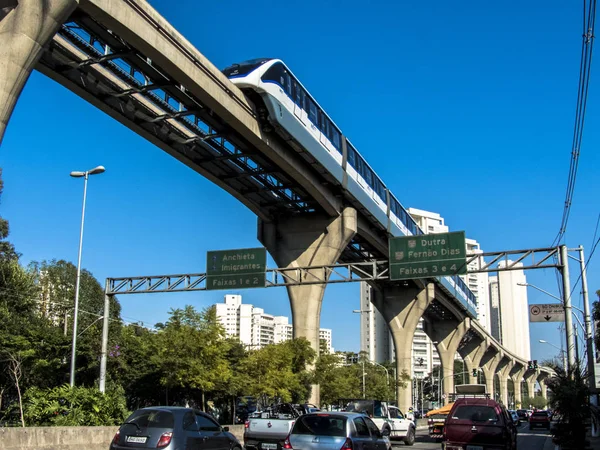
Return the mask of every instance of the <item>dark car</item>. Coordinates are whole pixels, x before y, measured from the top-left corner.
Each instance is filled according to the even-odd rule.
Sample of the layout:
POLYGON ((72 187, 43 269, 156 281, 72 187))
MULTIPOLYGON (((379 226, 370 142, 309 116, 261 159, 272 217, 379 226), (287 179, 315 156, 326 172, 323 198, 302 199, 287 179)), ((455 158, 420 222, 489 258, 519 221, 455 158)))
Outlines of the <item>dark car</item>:
POLYGON ((214 418, 207 414, 190 408, 157 406, 140 409, 134 412, 120 427, 114 437, 109 450, 132 449, 154 449, 159 448, 167 450, 183 448, 191 450, 209 449, 214 450, 241 450, 242 446, 233 434, 229 433, 229 427, 221 427, 214 418))
POLYGON ((550 429, 551 421, 550 414, 546 411, 536 411, 529 417, 529 429, 532 430, 533 428, 540 427, 550 429))
POLYGON ((446 420, 444 428, 444 450, 486 450, 490 449, 515 450, 517 445, 517 429, 505 407, 492 399, 482 398, 458 398, 454 404, 446 420))
POLYGON ((520 422, 527 422, 529 418, 529 415, 527 410, 523 409, 520 409, 516 411, 520 422))

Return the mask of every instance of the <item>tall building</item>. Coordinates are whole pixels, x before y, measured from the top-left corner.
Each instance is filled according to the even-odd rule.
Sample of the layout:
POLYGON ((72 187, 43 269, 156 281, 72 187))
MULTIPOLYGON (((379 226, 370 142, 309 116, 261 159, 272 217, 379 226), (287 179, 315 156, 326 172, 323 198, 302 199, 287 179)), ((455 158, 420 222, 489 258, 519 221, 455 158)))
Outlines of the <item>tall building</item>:
MULTIPOLYGON (((526 277, 523 270, 511 270, 509 271, 499 271, 498 276, 490 277, 491 318, 491 325, 492 335, 506 348, 520 357, 527 360, 531 358, 528 301, 526 287, 526 277)), ((509 261, 501 261, 498 265, 499 269, 513 263, 509 261)), ((514 267, 523 267, 522 263, 517 263, 514 267)))
MULTIPOLYGON (((215 304, 216 316, 223 326, 228 337, 237 336, 240 342, 251 349, 258 349, 270 344, 282 342, 291 339, 293 335, 293 327, 286 316, 275 316, 265 313, 264 309, 255 307, 250 304, 242 304, 242 295, 225 295, 224 302, 215 304)), ((329 353, 333 353, 332 342, 332 329, 320 329, 320 337, 325 343, 326 348, 329 353)))
MULTIPOLYGON (((489 276, 487 272, 482 273, 468 273, 462 277, 469 288, 477 298, 477 319, 487 332, 491 334, 490 305, 489 276)), ((483 253, 477 241, 465 238, 467 254, 473 255, 483 253)), ((467 269, 472 271, 476 270, 484 265, 483 257, 481 256, 471 261, 467 269)))

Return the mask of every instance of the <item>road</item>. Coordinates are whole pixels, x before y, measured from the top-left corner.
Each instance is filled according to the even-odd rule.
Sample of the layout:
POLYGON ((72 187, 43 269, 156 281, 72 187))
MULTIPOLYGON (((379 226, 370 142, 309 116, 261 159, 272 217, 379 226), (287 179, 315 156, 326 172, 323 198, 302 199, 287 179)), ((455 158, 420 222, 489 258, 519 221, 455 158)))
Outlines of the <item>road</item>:
MULTIPOLYGON (((548 430, 535 429, 530 431, 527 423, 519 425, 517 446, 518 450, 543 450, 547 441, 546 450, 550 449, 554 450, 554 446, 550 445, 551 437, 548 430)), ((416 442, 412 448, 422 450, 441 450, 441 444, 429 438, 427 430, 417 430, 416 442)), ((400 450, 401 447, 405 447, 404 444, 399 444, 398 446, 394 446, 394 450, 400 450)))

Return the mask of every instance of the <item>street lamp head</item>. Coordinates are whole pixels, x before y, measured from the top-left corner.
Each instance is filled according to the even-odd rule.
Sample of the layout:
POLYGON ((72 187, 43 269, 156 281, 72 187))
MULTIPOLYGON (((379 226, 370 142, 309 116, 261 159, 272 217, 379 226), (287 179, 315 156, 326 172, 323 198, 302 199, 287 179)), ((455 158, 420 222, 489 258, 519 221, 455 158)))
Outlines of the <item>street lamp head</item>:
POLYGON ((539 343, 547 343, 547 341, 541 339, 540 338, 539 343))
POLYGON ((530 284, 526 283, 518 282, 517 285, 522 286, 527 286, 530 284))
POLYGON ((72 171, 70 174, 71 177, 75 177, 75 178, 79 177, 83 177, 85 176, 85 172, 77 171, 72 171))
POLYGON ((105 167, 100 165, 88 171, 88 174, 92 175, 97 174, 99 174, 105 172, 105 167))

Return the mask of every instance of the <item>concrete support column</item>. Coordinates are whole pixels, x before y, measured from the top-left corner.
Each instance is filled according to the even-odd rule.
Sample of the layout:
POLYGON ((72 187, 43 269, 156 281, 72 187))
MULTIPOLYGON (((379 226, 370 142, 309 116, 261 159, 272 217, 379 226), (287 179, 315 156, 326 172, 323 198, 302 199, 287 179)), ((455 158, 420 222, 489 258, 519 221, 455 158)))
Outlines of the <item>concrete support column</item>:
POLYGON ((515 400, 515 406, 517 409, 523 407, 522 404, 523 395, 522 394, 521 384, 526 370, 527 369, 517 362, 514 367, 510 374, 512 380, 513 380, 515 400))
POLYGON ((512 361, 508 360, 507 358, 503 358, 498 365, 496 369, 499 379, 500 395, 500 399, 502 403, 509 409, 508 400, 508 382, 510 370, 512 369, 513 365, 512 361))
POLYGON ((546 400, 546 405, 547 403, 547 398, 548 400, 547 394, 546 375, 547 374, 541 373, 540 374, 537 378, 538 384, 539 382, 541 392, 541 396, 546 400))
POLYGON ((424 330, 428 336, 433 342, 437 342, 436 348, 440 357, 442 378, 442 386, 445 397, 442 403, 447 404, 449 401, 449 394, 454 392, 454 365, 455 357, 460 343, 470 327, 470 319, 466 318, 460 322, 453 320, 436 321, 435 324, 428 321, 424 321, 424 330))
POLYGON ((42 50, 51 40, 59 28, 76 8, 79 0, 10 0, 7 8, 0 13, 0 143, 17 100, 30 74, 41 55, 42 50))
MULTIPOLYGON (((526 371, 524 378, 528 388, 528 397, 534 397, 535 393, 535 384, 537 376, 537 373, 534 371, 526 371)), ((527 408, 529 408, 529 405, 526 405, 527 408)))
MULTIPOLYGON (((372 302, 385 319, 390 329, 394 343, 396 360, 396 373, 399 378, 403 373, 412 376, 412 347, 413 337, 419 321, 424 312, 434 298, 435 290, 435 285, 431 283, 424 288, 392 285, 384 287, 375 286, 372 302)), ((397 394, 399 408, 403 411, 407 411, 412 404, 412 380, 404 386, 398 385, 397 394)))
POLYGON ((490 394, 490 398, 494 398, 495 394, 494 385, 494 378, 496 373, 496 369, 501 360, 503 356, 497 348, 490 347, 482 359, 480 363, 485 376, 486 382, 486 391, 490 394))
MULTIPOLYGON (((334 264, 357 232, 357 211, 349 207, 344 209, 340 216, 333 218, 315 214, 281 218, 275 222, 258 221, 258 238, 267 249, 280 268, 288 268, 327 265, 334 264)), ((291 306, 294 338, 303 337, 307 339, 318 356, 321 306, 326 284, 287 286, 291 306)), ((314 385, 311 393, 310 402, 319 405, 320 401, 318 385, 314 385)), ((312 273, 308 272, 304 281, 310 281, 312 273)), ((319 279, 323 271, 314 274, 315 279, 319 279)))
POLYGON ((480 364, 483 356, 486 352, 489 346, 487 342, 477 336, 473 336, 465 345, 458 350, 464 361, 468 371, 469 379, 471 384, 478 384, 479 376, 473 377, 473 369, 480 370, 480 364))

